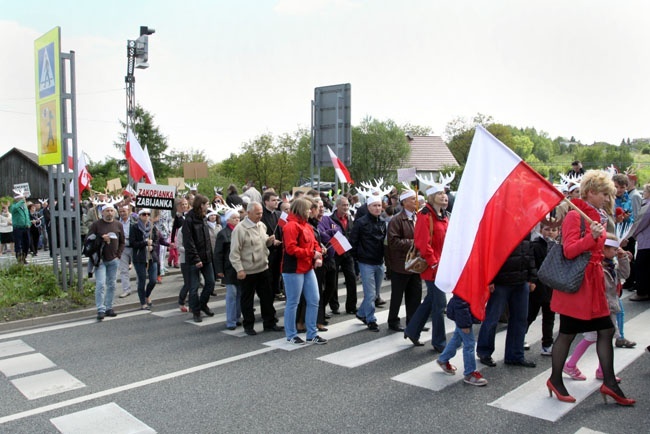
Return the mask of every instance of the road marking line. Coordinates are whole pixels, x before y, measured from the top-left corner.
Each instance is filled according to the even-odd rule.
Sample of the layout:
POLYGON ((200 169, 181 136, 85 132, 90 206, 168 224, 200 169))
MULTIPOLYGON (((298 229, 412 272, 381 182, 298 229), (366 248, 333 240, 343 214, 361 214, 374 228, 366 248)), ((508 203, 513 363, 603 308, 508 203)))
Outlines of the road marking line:
POLYGON ((33 416, 100 398, 143 387, 153 384, 187 375, 238 361, 268 352, 273 351, 273 348, 263 348, 261 349, 215 361, 178 371, 162 375, 117 387, 67 400, 9 415, 0 417, 0 425, 33 416))
MULTIPOLYGON (((0 340, 9 339, 36 334, 66 329, 85 325, 98 323, 97 319, 88 319, 86 320, 82 320, 66 323, 42 327, 3 334, 0 334, 0 340)), ((106 317, 102 322, 114 321, 122 318, 148 314, 151 312, 149 311, 136 310, 138 311, 120 313, 118 317, 110 318, 112 317, 106 317)))

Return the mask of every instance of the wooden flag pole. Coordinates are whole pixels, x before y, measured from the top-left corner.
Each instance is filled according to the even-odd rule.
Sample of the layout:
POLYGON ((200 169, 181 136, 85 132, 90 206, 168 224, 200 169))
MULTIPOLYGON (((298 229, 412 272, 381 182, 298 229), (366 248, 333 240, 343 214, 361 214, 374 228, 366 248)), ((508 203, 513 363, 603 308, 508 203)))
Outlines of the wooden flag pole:
POLYGON ((562 200, 567 203, 571 208, 575 210, 590 224, 594 223, 594 221, 589 217, 580 209, 574 204, 569 200, 566 197, 562 200))

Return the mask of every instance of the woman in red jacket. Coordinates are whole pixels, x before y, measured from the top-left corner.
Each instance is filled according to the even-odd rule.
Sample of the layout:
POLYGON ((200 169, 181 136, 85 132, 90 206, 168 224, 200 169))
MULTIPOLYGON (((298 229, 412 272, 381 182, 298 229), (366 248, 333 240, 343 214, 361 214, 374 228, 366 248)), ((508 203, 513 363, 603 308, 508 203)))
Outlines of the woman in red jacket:
POLYGON ((297 335, 296 322, 296 313, 301 294, 303 294, 306 302, 305 323, 307 331, 307 341, 316 344, 324 344, 328 341, 318 336, 316 324, 319 301, 318 282, 313 268, 322 266, 322 250, 314 235, 314 231, 308 220, 312 202, 303 198, 297 198, 291 204, 288 220, 283 229, 283 242, 282 273, 286 296, 286 303, 284 319, 286 338, 292 344, 302 345, 306 342, 297 335))
POLYGON ((562 242, 564 254, 567 258, 572 259, 587 251, 591 252, 591 258, 586 267, 583 283, 577 292, 570 294, 554 290, 551 302, 551 310, 560 314, 560 330, 552 351, 552 373, 546 385, 551 395, 553 391, 561 402, 576 402, 575 398, 570 395, 563 383, 562 372, 571 344, 577 333, 597 330, 597 353, 603 371, 604 381, 600 389, 603 399, 608 395, 621 405, 633 405, 635 401, 625 397, 617 383, 614 371, 612 339, 614 332, 604 288, 605 280, 602 266, 603 248, 606 237, 607 214, 604 210, 606 202, 612 199, 615 193, 615 187, 608 174, 602 171, 590 170, 583 176, 580 187, 581 199, 575 199, 571 201, 593 221, 589 225, 577 211, 573 210, 566 215, 562 228, 562 242))

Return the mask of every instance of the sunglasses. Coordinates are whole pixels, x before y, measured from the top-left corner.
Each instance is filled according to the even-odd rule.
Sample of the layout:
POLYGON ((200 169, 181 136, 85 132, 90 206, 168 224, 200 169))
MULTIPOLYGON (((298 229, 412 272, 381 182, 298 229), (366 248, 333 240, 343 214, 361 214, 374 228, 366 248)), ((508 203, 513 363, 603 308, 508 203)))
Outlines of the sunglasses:
POLYGON ((150 216, 150 214, 148 213, 143 213, 140 215, 145 216, 150 216))

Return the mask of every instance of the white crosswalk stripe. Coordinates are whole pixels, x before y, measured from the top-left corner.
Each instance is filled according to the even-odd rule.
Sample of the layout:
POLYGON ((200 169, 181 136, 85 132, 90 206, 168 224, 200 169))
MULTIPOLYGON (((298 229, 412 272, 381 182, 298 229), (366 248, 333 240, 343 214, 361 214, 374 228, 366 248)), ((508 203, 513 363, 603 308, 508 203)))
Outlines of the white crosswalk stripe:
MULTIPOLYGON (((549 398, 545 382, 550 377, 550 369, 543 372, 502 397, 490 403, 490 406, 555 422, 598 389, 603 382, 594 378, 594 374, 598 364, 595 348, 590 348, 581 359, 579 363, 580 370, 587 376, 587 381, 573 381, 565 376, 565 384, 570 394, 576 398, 577 404, 563 403, 554 398, 549 398)), ((650 341, 650 330, 647 326, 650 322, 650 309, 629 320, 625 325, 625 332, 644 342, 650 341)), ((640 346, 632 349, 616 349, 614 359, 616 373, 622 370, 643 354, 644 349, 640 346)), ((578 335, 577 339, 582 337, 578 335)))

